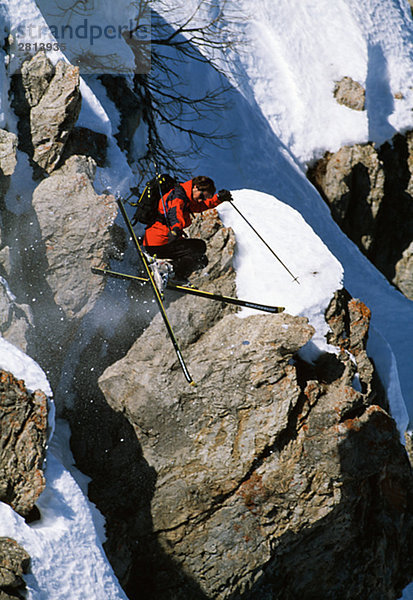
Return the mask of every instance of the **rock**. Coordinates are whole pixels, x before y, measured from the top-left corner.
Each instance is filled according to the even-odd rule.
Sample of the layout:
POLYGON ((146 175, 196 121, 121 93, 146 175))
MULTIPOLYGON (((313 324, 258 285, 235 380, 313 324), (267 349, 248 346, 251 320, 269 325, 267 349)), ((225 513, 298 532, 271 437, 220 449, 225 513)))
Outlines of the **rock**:
POLYGON ((358 416, 342 416, 341 406, 355 391, 347 386, 332 386, 328 391, 308 381, 305 392, 308 402, 302 407, 308 416, 302 420, 297 437, 291 440, 282 452, 269 456, 256 472, 247 497, 251 511, 256 512, 256 527, 270 534, 268 558, 260 579, 244 597, 249 599, 266 597, 266 592, 280 600, 302 597, 351 599, 356 598, 397 598, 406 584, 411 580, 412 563, 406 564, 405 559, 412 523, 412 476, 394 422, 380 407, 372 405, 358 416))
POLYGON ((2 129, 0 129, 0 177, 12 175, 15 169, 17 161, 16 155, 17 145, 17 137, 15 134, 2 129))
POLYGON ((55 73, 55 69, 53 65, 46 55, 44 51, 39 51, 33 58, 23 63, 21 69, 22 81, 27 102, 30 107, 37 106, 46 92, 55 73))
POLYGON ((361 84, 355 81, 350 77, 346 76, 335 83, 334 95, 338 103, 346 106, 354 110, 363 111, 365 107, 365 90, 361 84))
POLYGON ((60 60, 55 67, 55 72, 46 90, 38 102, 31 108, 30 119, 32 142, 34 148, 33 161, 48 173, 52 172, 59 162, 69 135, 80 112, 81 103, 79 69, 60 60))
POLYGON ((23 381, 15 379, 12 374, 0 370, 0 417, 1 421, 0 436, 0 500, 8 504, 22 516, 27 517, 33 509, 37 499, 45 487, 45 479, 42 471, 47 439, 47 397, 40 390, 30 393, 26 390, 23 381))
MULTIPOLYGON (((107 195, 98 195, 93 187, 96 164, 92 159, 84 156, 72 156, 63 165, 40 183, 34 191, 31 210, 15 219, 11 213, 8 231, 14 231, 9 240, 12 268, 6 279, 17 299, 12 309, 18 308, 20 330, 7 330, 8 339, 29 353, 47 373, 51 385, 54 390, 62 376, 62 370, 69 346, 77 345, 75 352, 81 353, 83 320, 87 315, 89 319, 105 289, 106 281, 104 277, 92 274, 91 267, 107 267, 109 259, 120 256, 125 242, 125 233, 116 223, 117 207, 114 197, 107 195), (26 323, 22 310, 27 304, 30 308, 31 316, 24 334, 25 342, 20 339, 26 323)), ((98 328, 98 320, 103 328, 114 314, 123 314, 123 307, 115 311, 109 298, 107 305, 103 303, 94 318, 94 327, 98 328)), ((107 341, 102 340, 100 349, 96 348, 93 357, 95 362, 89 365, 89 375, 102 353, 108 353, 107 341)), ((6 312, 3 318, 8 329, 9 325, 8 317, 12 313, 6 312)), ((92 360, 91 352, 89 358, 85 357, 86 364, 92 360)), ((6 304, 4 309, 9 311, 10 306, 6 304)), ((129 330, 134 331, 134 327, 129 326, 129 330)))
POLYGON ((393 280, 395 284, 408 298, 413 300, 413 240, 410 245, 403 251, 401 259, 396 263, 395 270, 395 276, 393 280))
POLYGON ((357 145, 341 148, 337 153, 328 153, 308 171, 308 177, 317 188, 330 207, 332 216, 349 238, 355 242, 377 268, 409 298, 413 298, 410 282, 413 278, 413 264, 409 257, 409 248, 413 241, 413 132, 409 131, 405 135, 397 134, 390 143, 385 143, 378 149, 372 144, 357 145))
POLYGON ((71 156, 62 167, 38 185, 33 195, 33 205, 39 228, 36 251, 33 256, 29 270, 35 273, 35 280, 42 274, 52 292, 54 303, 61 308, 65 317, 79 319, 91 309, 104 288, 105 283, 103 277, 91 275, 91 266, 104 267, 110 255, 108 249, 114 245, 114 237, 118 232, 118 228, 113 224, 117 214, 117 207, 113 196, 97 195, 93 188, 93 183, 96 165, 90 157, 71 156))
POLYGON ((27 349, 27 335, 29 330, 33 325, 33 318, 31 310, 28 305, 18 304, 9 287, 6 280, 0 276, 0 334, 6 339, 25 352, 27 349))
POLYGON ((377 226, 377 219, 384 194, 385 176, 382 163, 379 159, 377 152, 371 144, 362 145, 346 146, 335 153, 328 153, 308 172, 308 176, 329 204, 334 219, 345 233, 361 248, 367 253, 370 249, 375 238, 377 226))
MULTIPOLYGON (((357 372, 365 400, 369 404, 375 403, 388 410, 389 408, 372 362, 369 358, 366 350, 371 314, 367 306, 359 300, 352 298, 346 290, 340 290, 335 293, 326 312, 325 318, 332 331, 327 336, 327 341, 341 349, 340 362, 345 365, 350 378, 346 380, 347 385, 352 385, 352 381, 357 372), (353 361, 358 369, 352 366, 353 361)), ((341 378, 344 380, 344 373, 341 378)))
MULTIPOLYGON (((20 75, 12 75, 12 106, 19 119, 18 123, 19 135, 19 147, 28 154, 34 167, 34 178, 40 178, 56 169, 68 156, 77 152, 80 148, 79 142, 83 140, 82 152, 84 152, 85 133, 74 133, 70 152, 66 147, 80 111, 81 103, 79 69, 61 60, 54 66, 42 50, 29 60, 23 63, 20 75)), ((101 146, 100 134, 94 134, 94 139, 101 146)), ((102 156, 102 148, 95 154, 99 162, 102 156)), ((89 142, 92 137, 90 132, 86 137, 89 142)))
POLYGON ((16 153, 17 149, 17 135, 2 129, 0 129, 0 207, 3 203, 3 199, 8 189, 10 176, 13 174, 17 163, 16 153))
MULTIPOLYGON (((127 594, 160 600, 213 598, 219 600, 238 597, 244 600, 308 598, 394 598, 412 578, 413 562, 408 551, 413 527, 413 477, 394 422, 386 411, 387 402, 366 351, 370 314, 368 308, 343 290, 336 293, 325 315, 332 329, 329 342, 342 348, 338 355, 324 354, 315 365, 306 365, 296 354, 311 338, 313 331, 304 318, 287 315, 256 315, 241 319, 231 311, 207 317, 210 304, 186 296, 168 305, 168 315, 175 328, 196 387, 187 386, 158 315, 123 359, 107 368, 98 383, 109 405, 131 423, 139 450, 134 461, 137 491, 128 490, 129 498, 140 497, 116 510, 116 501, 107 501, 108 535, 107 551, 119 571, 127 594), (361 386, 353 385, 357 376, 361 386)), ((211 230, 210 244, 218 242, 220 231, 212 215, 202 231, 211 230)), ((209 267, 219 281, 219 269, 211 258, 209 267)), ((232 285, 230 268, 224 277, 225 285, 232 285)), ((225 255, 225 245, 214 257, 225 255)))
POLYGON ((27 553, 15 540, 1 536, 0 541, 0 600, 11 600, 26 597, 19 593, 24 592, 25 584, 22 576, 29 571, 30 557, 27 553))
MULTIPOLYGON (((98 383, 111 407, 126 415, 135 430, 145 458, 157 474, 156 487, 151 503, 151 526, 155 532, 141 531, 142 538, 149 538, 145 548, 146 557, 135 553, 137 563, 153 561, 161 571, 168 567, 156 551, 157 543, 198 582, 205 581, 205 593, 217 598, 225 597, 235 590, 228 583, 229 576, 244 571, 248 563, 261 564, 269 558, 265 543, 260 544, 247 508, 244 513, 232 501, 243 482, 248 478, 256 465, 288 428, 289 415, 296 408, 300 397, 294 367, 289 364, 294 353, 309 340, 313 331, 303 320, 285 315, 270 317, 258 315, 242 319, 230 313, 200 336, 178 334, 197 387, 192 389, 185 382, 166 339, 162 323, 157 318, 130 351, 126 357, 105 371, 98 383), (239 530, 228 529, 228 523, 243 523, 239 530), (250 527, 251 543, 241 543, 250 527), (226 559, 225 547, 233 557, 226 559)), ((162 580, 153 593, 156 598, 183 597, 190 592, 185 588, 178 591, 172 582, 164 590, 162 580)), ((187 321, 186 328, 192 329, 195 321, 203 331, 202 313, 192 299, 192 306, 186 306, 187 321)), ((168 313, 175 325, 176 308, 171 306, 168 313)), ((179 588, 183 583, 170 573, 179 588)))

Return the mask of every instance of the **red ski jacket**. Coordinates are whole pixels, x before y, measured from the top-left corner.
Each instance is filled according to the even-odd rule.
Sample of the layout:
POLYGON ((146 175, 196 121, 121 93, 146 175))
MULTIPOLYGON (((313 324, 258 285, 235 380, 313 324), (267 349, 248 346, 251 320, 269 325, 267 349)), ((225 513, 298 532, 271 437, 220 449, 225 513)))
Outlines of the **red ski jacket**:
POLYGON ((192 222, 191 213, 198 213, 215 207, 221 203, 216 193, 213 197, 199 202, 192 201, 192 179, 186 182, 178 184, 171 191, 167 192, 159 202, 158 209, 159 219, 152 225, 146 228, 143 244, 146 246, 160 246, 171 242, 170 228, 178 234, 176 240, 182 233, 183 229, 189 226, 192 222), (165 204, 166 210, 166 219, 164 208, 163 204, 165 204))

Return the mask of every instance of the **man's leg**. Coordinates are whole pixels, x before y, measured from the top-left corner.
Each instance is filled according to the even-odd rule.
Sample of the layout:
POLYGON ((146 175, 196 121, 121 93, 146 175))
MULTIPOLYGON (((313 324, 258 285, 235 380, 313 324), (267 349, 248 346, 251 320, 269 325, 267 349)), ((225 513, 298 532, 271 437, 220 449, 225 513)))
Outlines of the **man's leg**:
POLYGON ((146 247, 146 249, 151 255, 155 255, 159 258, 168 258, 173 260, 175 275, 179 278, 185 278, 195 270, 204 267, 208 264, 208 260, 206 256, 206 244, 202 239, 180 238, 180 239, 162 246, 154 246, 146 247))

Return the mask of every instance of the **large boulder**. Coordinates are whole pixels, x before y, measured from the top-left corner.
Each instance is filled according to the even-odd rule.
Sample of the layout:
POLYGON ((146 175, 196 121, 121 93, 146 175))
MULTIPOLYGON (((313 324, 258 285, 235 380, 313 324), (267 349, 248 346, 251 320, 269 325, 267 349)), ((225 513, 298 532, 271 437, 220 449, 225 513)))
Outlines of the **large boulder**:
POLYGON ((37 499, 45 487, 45 480, 43 470, 47 438, 48 418, 47 398, 43 392, 39 390, 32 393, 28 392, 23 381, 17 379, 11 374, 0 370, 0 496, 0 500, 12 506, 14 510, 24 517, 28 517, 33 510, 37 499))
POLYGON ((148 573, 157 570, 165 573, 152 590, 155 598, 193 598, 191 589, 178 571, 187 572, 209 597, 226 598, 250 581, 251 573, 270 558, 269 545, 243 497, 242 491, 265 456, 287 430, 290 413, 297 409, 301 393, 294 368, 290 363, 297 350, 309 340, 313 332, 306 322, 286 315, 269 316, 255 315, 242 320, 233 313, 220 318, 211 329, 204 315, 209 306, 206 301, 196 304, 193 299, 184 298, 169 307, 168 314, 174 324, 196 387, 190 387, 183 378, 161 320, 157 317, 123 360, 108 368, 98 382, 110 406, 126 416, 134 428, 145 460, 156 473, 156 484, 150 499, 151 519, 147 518, 148 505, 138 505, 131 529, 139 540, 146 540, 143 553, 134 551, 134 579, 139 582, 138 571, 148 573), (171 570, 171 562, 179 562, 179 569, 171 570))
POLYGON ((91 266, 105 266, 110 253, 108 249, 113 246, 113 237, 119 230, 113 225, 118 212, 114 196, 98 195, 93 187, 96 165, 91 158, 80 156, 71 156, 62 167, 38 185, 33 194, 33 207, 39 230, 36 241, 37 251, 34 255, 40 263, 31 265, 36 279, 41 273, 52 293, 54 302, 67 318, 80 318, 93 307, 104 286, 102 277, 91 274, 91 266))
POLYGON ((39 101, 30 111, 30 120, 33 148, 34 146, 33 160, 48 173, 52 172, 61 158, 67 140, 80 112, 81 103, 79 69, 60 60, 56 66, 54 75, 49 85, 39 101))
MULTIPOLYGON (((173 324, 196 387, 189 386, 185 381, 159 315, 122 359, 107 368, 98 382, 109 406, 129 421, 132 431, 121 441, 132 451, 131 436, 136 436, 133 480, 121 502, 106 499, 103 507, 108 519, 108 553, 128 593, 145 598, 205 599, 310 598, 394 598, 411 579, 413 572, 409 541, 413 532, 413 480, 408 460, 392 417, 386 412, 387 402, 366 350, 370 311, 342 290, 333 299, 325 317, 331 325, 330 343, 338 345, 337 355, 325 354, 312 366, 299 359, 299 350, 312 338, 313 330, 304 319, 286 314, 239 317, 231 310, 209 315, 213 302, 185 297, 168 305, 168 317, 173 324)), ((222 276, 228 286, 232 283, 230 267, 222 276)), ((120 460, 120 443, 111 458, 120 460)), ((219 285, 218 269, 211 284, 219 285)), ((121 471, 131 468, 123 458, 121 471)), ((214 273, 214 257, 209 266, 214 273)), ((118 476, 123 490, 123 475, 118 476)))
POLYGON ((57 168, 61 162, 68 140, 76 122, 81 106, 80 84, 79 69, 61 60, 54 66, 42 50, 30 59, 23 63, 20 74, 15 74, 12 79, 12 105, 18 117, 19 137, 20 148, 26 152, 32 160, 36 177, 47 175, 57 168))
POLYGON ((38 105, 43 96, 46 92, 55 73, 54 67, 44 51, 40 51, 29 60, 25 61, 22 65, 21 70, 22 82, 27 103, 31 108, 38 105))

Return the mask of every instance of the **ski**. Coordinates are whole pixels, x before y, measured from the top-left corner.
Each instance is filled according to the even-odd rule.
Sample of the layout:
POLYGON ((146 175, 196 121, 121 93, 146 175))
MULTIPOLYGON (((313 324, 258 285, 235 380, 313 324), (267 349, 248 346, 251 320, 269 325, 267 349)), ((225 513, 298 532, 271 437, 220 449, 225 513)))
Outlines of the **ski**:
POLYGON ((147 279, 150 283, 162 317, 176 354, 184 375, 190 385, 196 385, 189 372, 183 357, 177 340, 171 325, 167 316, 165 307, 162 298, 154 280, 152 273, 142 249, 133 229, 132 225, 120 198, 117 198, 117 203, 126 224, 134 245, 138 253, 147 275, 147 279))
MULTIPOLYGON (((237 305, 243 307, 247 307, 266 312, 273 313, 280 313, 284 311, 285 307, 272 306, 218 294, 188 286, 178 285, 168 281, 166 288, 171 290, 201 297, 230 304, 237 305)), ((115 277, 144 283, 149 281, 148 278, 139 276, 131 275, 107 269, 95 267, 92 267, 92 273, 106 275, 115 277)))

